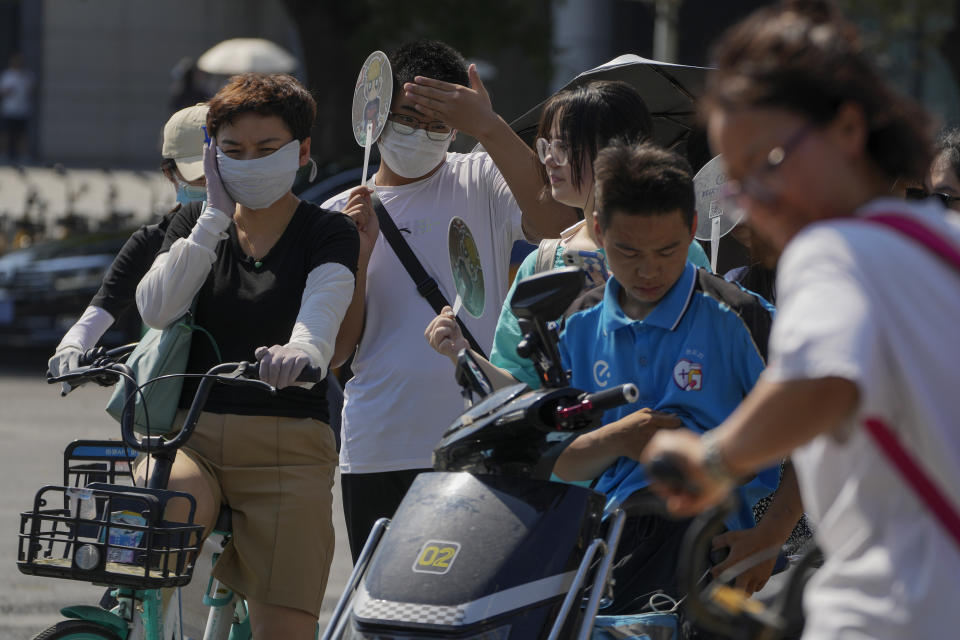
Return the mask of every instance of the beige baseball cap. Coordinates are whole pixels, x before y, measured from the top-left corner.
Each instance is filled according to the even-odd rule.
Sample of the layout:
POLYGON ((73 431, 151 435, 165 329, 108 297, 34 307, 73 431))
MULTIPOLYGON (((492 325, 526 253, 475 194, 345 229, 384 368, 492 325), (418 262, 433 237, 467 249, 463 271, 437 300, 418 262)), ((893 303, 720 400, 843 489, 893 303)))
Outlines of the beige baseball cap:
POLYGON ((199 104, 179 110, 170 117, 164 128, 161 154, 163 158, 175 160, 179 171, 185 180, 192 181, 203 176, 202 156, 204 141, 204 134, 201 127, 205 126, 208 107, 204 102, 199 104))

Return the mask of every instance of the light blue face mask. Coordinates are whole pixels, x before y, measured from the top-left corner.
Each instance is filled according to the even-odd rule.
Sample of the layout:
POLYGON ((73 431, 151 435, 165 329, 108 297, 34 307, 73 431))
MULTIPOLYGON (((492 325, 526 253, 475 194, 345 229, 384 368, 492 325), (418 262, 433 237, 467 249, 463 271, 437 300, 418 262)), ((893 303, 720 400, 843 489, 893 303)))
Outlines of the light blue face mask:
POLYGON ((205 186, 194 186, 187 183, 178 181, 176 198, 177 202, 184 206, 192 202, 201 202, 205 200, 207 195, 205 186))

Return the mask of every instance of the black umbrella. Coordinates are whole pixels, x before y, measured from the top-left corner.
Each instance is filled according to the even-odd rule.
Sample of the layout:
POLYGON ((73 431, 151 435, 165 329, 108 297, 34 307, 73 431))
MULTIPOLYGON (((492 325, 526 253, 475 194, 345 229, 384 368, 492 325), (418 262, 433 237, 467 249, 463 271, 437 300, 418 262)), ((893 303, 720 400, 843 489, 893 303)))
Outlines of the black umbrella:
MULTIPOLYGON (((564 85, 563 89, 573 88, 596 80, 619 80, 627 82, 637 89, 647 105, 653 119, 653 140, 668 148, 683 140, 694 127, 696 118, 695 100, 703 92, 708 68, 673 64, 646 59, 634 54, 625 54, 595 68, 583 72, 564 85)), ((534 107, 511 123, 512 129, 532 147, 535 133, 544 101, 534 107)))

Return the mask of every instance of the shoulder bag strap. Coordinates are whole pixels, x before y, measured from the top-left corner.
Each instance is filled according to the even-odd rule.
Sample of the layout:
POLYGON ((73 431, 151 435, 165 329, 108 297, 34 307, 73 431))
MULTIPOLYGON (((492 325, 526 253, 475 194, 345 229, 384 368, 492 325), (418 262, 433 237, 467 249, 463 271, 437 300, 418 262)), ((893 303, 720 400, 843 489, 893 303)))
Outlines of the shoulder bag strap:
MULTIPOLYGON (((403 237, 385 208, 375 191, 371 199, 378 218, 381 231, 414 283, 419 294, 426 299, 436 313, 440 314, 443 308, 450 305, 439 287, 435 279, 428 274, 403 237)), ((474 351, 486 358, 485 352, 459 317, 455 317, 464 336, 474 351)))
MULTIPOLYGON (((877 418, 867 418, 864 423, 866 430, 891 464, 897 469, 916 495, 941 524, 960 549, 960 514, 936 483, 910 453, 903 447, 894 431, 883 421, 877 418)), ((924 224, 904 215, 881 213, 862 218, 870 222, 888 227, 908 237, 922 245, 960 272, 960 251, 924 224)))

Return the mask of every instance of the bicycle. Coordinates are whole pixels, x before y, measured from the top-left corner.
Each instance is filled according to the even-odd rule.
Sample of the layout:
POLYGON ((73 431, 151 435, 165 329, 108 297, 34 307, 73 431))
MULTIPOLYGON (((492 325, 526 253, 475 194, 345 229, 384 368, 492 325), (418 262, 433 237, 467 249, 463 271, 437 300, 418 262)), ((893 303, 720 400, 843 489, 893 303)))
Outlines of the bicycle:
MULTIPOLYGON (((170 436, 139 436, 134 433, 134 402, 125 403, 121 420, 121 441, 77 441, 66 447, 63 485, 46 485, 37 492, 31 510, 21 513, 17 567, 25 574, 90 582, 109 587, 100 606, 78 605, 65 607, 60 611, 66 619, 37 634, 34 640, 158 640, 183 637, 180 606, 163 608, 163 590, 183 587, 191 580, 204 526, 194 523, 196 502, 192 495, 166 489, 176 451, 190 439, 214 383, 255 386, 275 393, 275 388, 258 379, 258 363, 221 363, 203 374, 181 430, 170 436), (172 500, 185 500, 189 506, 186 522, 170 522, 163 517, 167 506, 172 500), (150 470, 144 486, 135 486, 132 465, 136 451, 146 455, 150 470), (132 484, 118 484, 124 473, 129 475, 132 484)), ((92 382, 108 387, 123 378, 125 396, 132 399, 141 387, 166 377, 150 380, 139 387, 124 360, 135 344, 111 350, 96 348, 84 354, 77 369, 47 379, 48 383, 67 383, 70 389, 92 382)), ((202 601, 209 610, 203 640, 245 640, 252 637, 246 602, 211 576, 202 601)), ((224 547, 231 537, 230 509, 223 505, 211 536, 220 536, 224 547)), ((297 380, 316 382, 319 371, 308 367, 297 380)))

